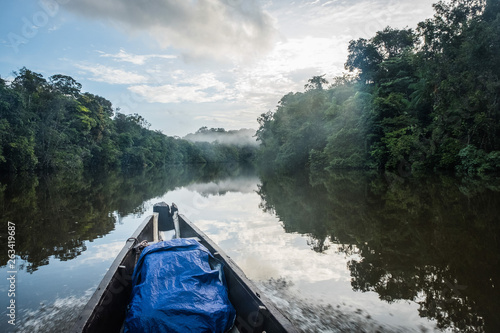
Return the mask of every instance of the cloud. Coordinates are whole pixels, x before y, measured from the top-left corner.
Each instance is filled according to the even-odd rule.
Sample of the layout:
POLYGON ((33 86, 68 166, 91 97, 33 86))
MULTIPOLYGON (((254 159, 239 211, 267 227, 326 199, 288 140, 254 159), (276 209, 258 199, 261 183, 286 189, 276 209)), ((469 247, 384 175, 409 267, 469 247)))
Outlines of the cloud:
POLYGON ((162 47, 172 47, 182 50, 185 56, 192 58, 203 58, 207 56, 218 59, 246 59, 250 55, 259 53, 267 49, 271 44, 275 33, 274 22, 271 16, 262 9, 257 0, 205 0, 191 1, 157 0, 142 1, 130 0, 75 0, 67 3, 64 7, 71 11, 91 18, 108 20, 132 32, 147 31, 157 40, 162 47))
POLYGON ((175 84, 170 83, 161 85, 154 86, 145 84, 132 86, 127 89, 132 92, 142 97, 147 101, 153 103, 175 103, 188 102, 201 103, 212 102, 229 99, 231 98, 230 89, 228 89, 225 83, 217 79, 215 73, 204 73, 194 76, 189 75, 182 71, 175 71, 171 77, 175 80, 175 84))
POLYGON ((349 35, 351 39, 356 39, 361 37, 370 38, 378 31, 383 29, 388 25, 394 28, 415 27, 418 22, 427 17, 431 17, 433 13, 432 5, 436 0, 420 0, 417 5, 414 0, 359 0, 339 1, 321 0, 312 2, 302 0, 293 3, 281 1, 272 6, 270 10, 273 16, 279 18, 277 24, 285 35, 299 37, 313 31, 316 37, 324 37, 344 35, 349 35))
MULTIPOLYGON (((228 118, 234 118, 237 109, 254 111, 244 117, 254 122, 258 115, 273 107, 282 96, 291 91, 302 91, 304 85, 308 79, 315 75, 327 74, 329 79, 343 72, 343 63, 335 64, 332 59, 339 58, 344 58, 348 55, 346 48, 339 48, 339 44, 347 44, 348 39, 344 37, 332 37, 328 38, 307 36, 303 38, 291 38, 280 42, 265 56, 253 62, 251 66, 244 64, 226 69, 220 69, 200 74, 192 70, 168 70, 169 66, 159 65, 154 69, 145 69, 144 74, 149 76, 149 81, 131 86, 127 90, 149 103, 181 103, 186 102, 201 103, 225 101, 231 103, 232 107, 223 119, 213 113, 209 115, 203 114, 200 119, 211 119, 216 118, 226 122, 228 118)), ((116 56, 120 58, 137 59, 135 55, 129 54, 122 50, 116 56)))
POLYGON ((199 183, 191 184, 185 187, 187 190, 198 193, 205 197, 216 195, 224 195, 229 192, 238 193, 255 193, 258 189, 257 184, 259 180, 257 177, 238 177, 240 178, 232 179, 234 178, 220 180, 216 182, 203 183, 199 183))
POLYGON ((181 86, 177 86, 169 84, 165 85, 158 86, 140 85, 129 87, 130 91, 144 97, 148 102, 155 103, 178 103, 187 101, 196 103, 211 102, 221 99, 214 96, 210 96, 198 86, 194 85, 181 86))
POLYGON ((80 64, 76 64, 75 66, 87 72, 89 72, 94 76, 90 80, 99 82, 103 82, 111 84, 137 84, 147 82, 148 80, 147 76, 142 75, 132 72, 97 64, 95 65, 80 64))
POLYGON ((348 55, 348 45, 350 40, 362 37, 370 38, 388 25, 400 27, 413 26, 425 17, 432 15, 432 0, 422 0, 416 8, 413 0, 354 0, 350 1, 302 0, 292 2, 281 0, 275 0, 265 8, 278 20, 276 24, 282 35, 271 51, 250 66, 239 65, 235 70, 235 87, 239 95, 239 100, 244 101, 254 109, 263 112, 274 107, 282 96, 291 91, 302 91, 305 83, 313 76, 325 74, 329 81, 345 72, 344 65, 348 55))
POLYGON ((103 52, 99 52, 102 54, 99 56, 104 57, 111 58, 117 61, 125 62, 129 62, 138 65, 143 65, 147 61, 151 59, 157 58, 166 59, 175 59, 178 57, 174 55, 151 54, 147 55, 137 55, 128 53, 122 49, 118 53, 114 54, 107 54, 103 52))
POLYGON ((269 54, 256 62, 250 67, 241 66, 235 69, 235 89, 238 93, 238 99, 250 105, 256 112, 255 118, 261 113, 275 106, 281 97, 291 91, 302 91, 305 83, 313 76, 327 74, 328 80, 343 73, 343 62, 336 63, 335 59, 345 59, 347 55, 347 49, 338 46, 348 44, 348 39, 342 36, 326 38, 307 36, 303 38, 292 38, 279 42, 269 54))

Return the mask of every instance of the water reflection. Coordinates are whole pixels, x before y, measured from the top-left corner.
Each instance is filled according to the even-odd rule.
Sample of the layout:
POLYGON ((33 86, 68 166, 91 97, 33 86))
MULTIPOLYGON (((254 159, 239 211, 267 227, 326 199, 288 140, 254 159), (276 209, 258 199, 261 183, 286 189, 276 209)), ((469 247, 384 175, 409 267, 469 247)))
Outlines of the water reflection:
MULTIPOLYGON (((86 242, 102 237, 114 229, 117 222, 117 216, 125 216, 129 214, 141 214, 145 211, 144 202, 151 198, 161 196, 166 192, 185 185, 210 182, 231 175, 248 172, 238 166, 211 166, 171 167, 166 170, 151 170, 136 174, 124 174, 113 172, 94 174, 58 173, 47 176, 37 177, 33 175, 19 176, 13 179, 0 179, 0 213, 4 227, 0 230, 0 248, 7 248, 7 220, 16 223, 16 253, 25 263, 19 269, 31 272, 48 263, 51 256, 62 261, 70 260, 80 255, 87 249, 86 242)), ((8 259, 6 250, 0 253, 0 265, 5 265, 8 259)))
MULTIPOLYGON (((198 193, 204 197, 207 197, 213 195, 224 195, 228 193, 251 193, 255 191, 255 186, 259 181, 259 179, 255 172, 255 169, 249 165, 239 165, 237 166, 227 166, 230 168, 216 168, 219 170, 225 170, 225 172, 219 172, 216 177, 212 177, 212 179, 204 179, 192 184, 185 186, 187 190, 198 193), (228 170, 232 171, 228 174, 228 170)), ((206 166, 206 168, 214 168, 214 166, 206 166)))
MULTIPOLYGON (((391 324, 383 315, 392 311, 415 326, 420 324, 410 315, 430 318, 442 328, 452 328, 462 331, 500 332, 498 283, 500 257, 498 212, 500 205, 500 186, 493 181, 459 180, 445 176, 432 179, 401 178, 391 174, 381 175, 362 172, 266 177, 259 179, 251 168, 231 165, 154 170, 134 175, 111 173, 94 175, 58 174, 36 178, 31 176, 0 180, 0 213, 4 224, 11 220, 16 223, 16 251, 25 261, 24 273, 19 275, 20 301, 23 305, 24 332, 46 326, 37 319, 41 312, 50 312, 51 318, 61 312, 61 300, 72 300, 72 314, 76 313, 93 289, 126 239, 157 201, 176 202, 182 211, 217 242, 268 293, 276 296, 276 301, 287 305, 292 314, 300 309, 306 316, 297 323, 306 326, 314 317, 318 323, 307 329, 313 332, 354 321, 360 330, 370 331, 382 323, 391 324), (296 289, 303 296, 328 294, 324 306, 315 301, 306 302, 292 293, 296 289), (399 306, 403 301, 412 301, 412 306, 399 306), (282 281, 294 283, 293 287, 280 285, 282 281), (269 282, 269 277, 289 279, 269 282), (282 225, 272 216, 264 212, 276 214, 282 225), (339 318, 350 312, 355 314, 350 317, 339 318), (38 306, 43 299, 48 305, 38 306)), ((5 226, 0 231, 0 246, 6 248, 5 226)), ((50 326, 45 331, 66 331, 62 325, 50 326)), ((7 251, 0 253, 0 263, 5 266, 7 251)))
POLYGON ((264 178, 258 192, 262 200, 260 205, 263 210, 277 214, 287 232, 309 233, 311 249, 318 252, 325 251, 329 240, 340 245, 338 250, 349 255, 358 252, 360 259, 352 259, 348 264, 353 289, 361 292, 376 291, 381 299, 390 303, 400 300, 410 300, 419 303, 419 315, 436 320, 439 328, 450 328, 462 331, 480 331, 495 332, 500 331, 498 312, 500 308, 498 286, 500 274, 500 260, 498 211, 500 206, 500 192, 494 182, 462 181, 444 176, 433 179, 401 178, 392 174, 381 175, 358 172, 350 172, 308 176, 304 174, 264 178))

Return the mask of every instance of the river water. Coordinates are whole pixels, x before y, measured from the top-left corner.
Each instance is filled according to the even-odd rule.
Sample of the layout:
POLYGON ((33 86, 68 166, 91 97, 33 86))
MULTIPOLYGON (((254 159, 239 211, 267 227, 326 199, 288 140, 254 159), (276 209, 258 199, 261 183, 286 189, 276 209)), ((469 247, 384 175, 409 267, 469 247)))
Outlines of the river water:
POLYGON ((58 174, 41 177, 27 176, 0 180, 1 243, 0 296, 0 332, 67 332, 127 239, 158 202, 176 203, 180 211, 212 238, 243 270, 252 281, 304 332, 500 332, 499 262, 500 256, 500 185, 495 179, 483 180, 460 179, 444 176, 425 179, 388 173, 347 172, 315 175, 270 176, 258 175, 251 167, 229 166, 179 167, 130 175, 112 173, 93 175, 58 174), (8 261, 8 221, 15 227, 15 267, 8 261), (15 326, 9 324, 9 306, 15 300, 15 326), (14 275, 15 296, 9 296, 12 285, 8 278, 14 275))

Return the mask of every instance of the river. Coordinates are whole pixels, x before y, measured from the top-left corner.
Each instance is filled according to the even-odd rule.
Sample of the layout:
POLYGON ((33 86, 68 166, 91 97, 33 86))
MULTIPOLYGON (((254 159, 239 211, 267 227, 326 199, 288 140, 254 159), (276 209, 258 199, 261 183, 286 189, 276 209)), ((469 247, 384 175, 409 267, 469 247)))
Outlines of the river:
POLYGON ((125 175, 113 172, 90 175, 65 173, 40 177, 28 176, 0 180, 1 244, 0 297, 1 314, 0 327, 3 332, 67 332, 127 239, 158 202, 176 203, 180 211, 212 238, 243 270, 252 281, 304 332, 500 332, 500 295, 498 285, 500 274, 500 185, 495 179, 485 180, 459 179, 445 175, 427 178, 368 172, 344 172, 314 175, 266 176, 257 174, 251 167, 229 166, 181 167, 125 175), (8 221, 15 229, 15 267, 8 262, 8 221), (15 300, 15 326, 9 324, 9 308, 11 300, 15 300), (16 296, 9 296, 12 286, 16 296))

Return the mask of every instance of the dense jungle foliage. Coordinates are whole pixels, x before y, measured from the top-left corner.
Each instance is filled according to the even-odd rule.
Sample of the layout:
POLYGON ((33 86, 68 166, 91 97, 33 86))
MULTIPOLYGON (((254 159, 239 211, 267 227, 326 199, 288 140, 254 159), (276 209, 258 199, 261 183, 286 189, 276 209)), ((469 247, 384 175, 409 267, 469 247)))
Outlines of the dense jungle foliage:
MULTIPOLYGON (((345 66, 350 74, 335 78, 331 85, 323 76, 313 76, 305 86, 305 91, 285 95, 279 102, 277 109, 263 114, 258 119, 257 139, 260 143, 258 157, 261 165, 281 173, 307 168, 315 170, 378 168, 406 173, 418 171, 452 170, 468 174, 498 172, 500 165, 500 6, 499 0, 452 0, 435 4, 435 16, 419 23, 416 29, 394 29, 387 27, 370 39, 361 38, 350 42, 345 66)), ((53 75, 47 79, 23 67, 11 83, 0 78, 0 170, 14 172, 40 170, 94 169, 104 167, 118 167, 132 169, 173 164, 249 161, 253 158, 256 147, 220 143, 194 142, 167 136, 157 131, 152 131, 144 118, 137 114, 125 115, 113 109, 111 102, 100 96, 81 92, 81 84, 66 75, 53 75)), ((218 134, 219 129, 204 129, 218 134)))
POLYGON ((500 167, 500 7, 499 0, 453 0, 434 4, 435 16, 420 23, 416 29, 394 29, 387 27, 368 40, 361 38, 350 42, 345 67, 351 74, 336 78, 330 86, 324 76, 314 76, 305 86, 305 92, 289 93, 282 98, 274 112, 270 111, 260 116, 257 137, 261 144, 259 154, 260 164, 281 172, 290 172, 308 167, 313 170, 374 168, 399 171, 404 174, 417 171, 452 170, 469 174, 481 174, 498 171, 500 167))
POLYGON ((147 121, 138 114, 126 115, 114 110, 111 102, 102 97, 87 92, 81 93, 82 85, 67 75, 52 75, 47 81, 42 75, 22 67, 12 82, 8 83, 0 77, 0 170, 14 173, 22 171, 47 170, 77 170, 103 168, 141 169, 153 166, 157 167, 174 164, 217 162, 238 162, 251 160, 255 147, 227 145, 216 143, 194 143, 181 139, 167 136, 158 131, 150 130, 147 121))

